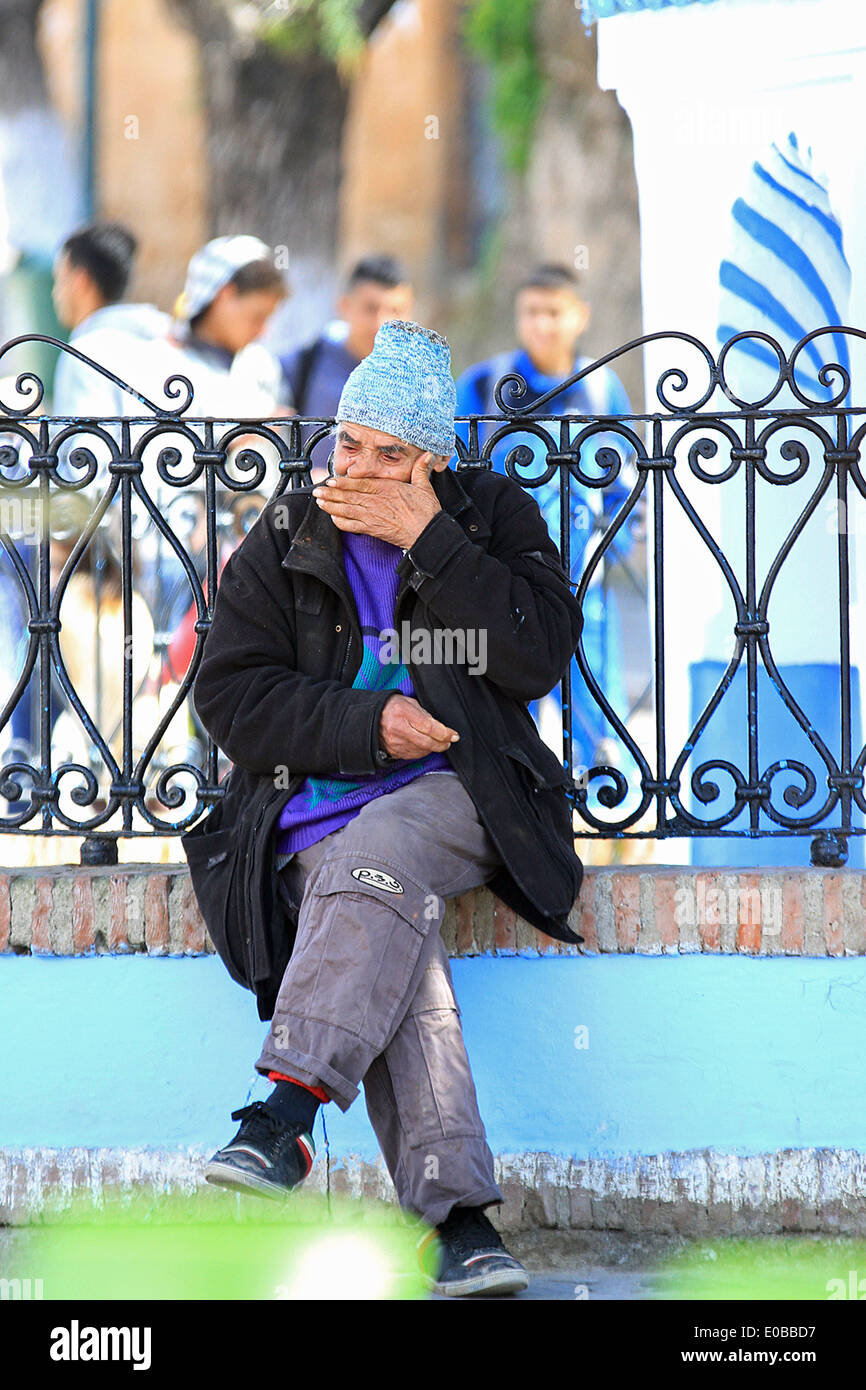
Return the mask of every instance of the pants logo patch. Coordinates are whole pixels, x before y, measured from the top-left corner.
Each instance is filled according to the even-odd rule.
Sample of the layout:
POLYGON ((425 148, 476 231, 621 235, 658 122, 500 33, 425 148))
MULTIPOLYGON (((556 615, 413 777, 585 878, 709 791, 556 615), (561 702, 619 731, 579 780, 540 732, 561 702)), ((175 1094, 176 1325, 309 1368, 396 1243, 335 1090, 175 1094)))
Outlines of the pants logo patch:
POLYGON ((369 867, 359 867, 351 871, 352 876, 361 882, 374 886, 391 893, 400 894, 404 892, 403 886, 393 877, 379 870, 369 867))

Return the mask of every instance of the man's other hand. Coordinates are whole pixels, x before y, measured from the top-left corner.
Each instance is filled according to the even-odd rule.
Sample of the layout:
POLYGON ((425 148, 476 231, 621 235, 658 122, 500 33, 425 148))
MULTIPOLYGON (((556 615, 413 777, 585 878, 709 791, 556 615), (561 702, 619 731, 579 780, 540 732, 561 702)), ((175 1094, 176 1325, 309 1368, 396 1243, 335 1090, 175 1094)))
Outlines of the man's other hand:
POLYGON ((379 729, 379 744, 391 757, 399 759, 417 759, 434 752, 445 752, 459 737, 458 732, 437 720, 412 697, 396 694, 388 699, 382 711, 379 729))

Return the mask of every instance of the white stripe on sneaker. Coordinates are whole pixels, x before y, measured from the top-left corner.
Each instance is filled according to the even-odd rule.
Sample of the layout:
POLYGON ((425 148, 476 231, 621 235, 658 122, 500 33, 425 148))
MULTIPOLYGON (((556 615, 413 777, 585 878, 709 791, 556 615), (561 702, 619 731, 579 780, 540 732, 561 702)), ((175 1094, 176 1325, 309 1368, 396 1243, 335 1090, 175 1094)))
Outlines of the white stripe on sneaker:
POLYGON ((306 1135, 302 1135, 299 1136, 297 1141, 307 1154, 309 1158, 310 1167, 312 1167, 315 1156, 315 1150, 309 1142, 308 1144, 306 1135))
POLYGON ((222 1151, 224 1154, 233 1153, 245 1153, 257 1159, 265 1167, 269 1168, 273 1167, 272 1162, 265 1157, 262 1153, 244 1145, 234 1145, 226 1148, 222 1151))

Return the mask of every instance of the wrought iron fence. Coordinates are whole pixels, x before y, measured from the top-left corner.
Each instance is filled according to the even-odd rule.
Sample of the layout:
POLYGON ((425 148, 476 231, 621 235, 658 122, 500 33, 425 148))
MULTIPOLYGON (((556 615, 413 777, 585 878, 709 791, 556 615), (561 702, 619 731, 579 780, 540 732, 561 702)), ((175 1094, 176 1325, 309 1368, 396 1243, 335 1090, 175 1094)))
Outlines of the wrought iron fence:
MULTIPOLYGON (((814 863, 844 863, 848 836, 864 834, 864 763, 851 619, 853 509, 866 493, 860 458, 866 411, 849 405, 850 371, 834 362, 817 372, 823 401, 805 394, 799 367, 822 333, 866 338, 858 329, 835 327, 808 335, 788 354, 766 334, 739 334, 715 354, 688 333, 651 334, 627 344, 527 405, 525 381, 512 373, 495 388, 500 414, 459 419, 455 469, 500 468, 537 497, 586 614, 591 616, 555 702, 532 712, 555 721, 579 834, 610 838, 810 836, 814 863), (778 661, 770 641, 781 577, 797 571, 800 543, 822 502, 832 503, 834 522, 825 526, 833 570, 806 573, 803 601, 819 602, 822 622, 839 629, 829 670, 836 698, 809 709, 795 692, 797 661, 778 661), (543 414, 566 387, 663 338, 688 358, 659 375, 652 411, 612 415, 543 414), (670 627, 685 553, 697 554, 695 587, 720 585, 729 650, 700 698, 683 641, 673 644, 670 627), (779 362, 775 385, 756 400, 736 392, 727 370, 728 354, 747 339, 779 362), (629 591, 646 634, 646 669, 638 671, 609 620, 616 599, 629 591), (708 730, 736 696, 744 716, 726 724, 728 744, 713 754, 708 730), (790 737, 789 752, 765 761, 766 728, 775 744, 790 737), (787 519, 777 500, 785 489, 795 501, 787 519), (683 681, 690 682, 690 711, 684 715, 683 681)), ((229 765, 198 723, 189 696, 212 615, 221 566, 268 499, 286 490, 312 488, 311 452, 330 432, 332 421, 294 417, 222 421, 192 417, 193 388, 182 375, 165 382, 165 403, 153 402, 94 362, 88 365, 142 402, 141 415, 95 419, 41 415, 43 383, 27 370, 0 390, 0 634, 7 666, 0 697, 0 832, 84 836, 83 862, 114 862, 118 837, 179 835, 224 793, 219 782, 229 765)), ((691 594, 685 610, 699 646, 708 615, 691 594)), ((6 345, 3 356, 49 338, 29 334, 6 345)))

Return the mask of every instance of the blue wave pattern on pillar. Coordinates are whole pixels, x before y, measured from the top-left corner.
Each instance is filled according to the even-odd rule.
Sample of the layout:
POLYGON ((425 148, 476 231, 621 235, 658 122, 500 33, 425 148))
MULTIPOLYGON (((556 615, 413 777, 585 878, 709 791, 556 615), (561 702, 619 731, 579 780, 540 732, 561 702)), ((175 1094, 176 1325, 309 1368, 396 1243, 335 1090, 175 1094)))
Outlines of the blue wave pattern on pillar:
MULTIPOLYGON (((730 258, 720 263, 719 344, 742 332, 762 331, 777 341, 788 358, 796 344, 816 329, 848 323, 851 274, 844 252, 842 228, 830 204, 827 177, 817 171, 810 151, 791 133, 752 164, 743 194, 733 203, 730 258)), ((776 662, 782 680, 829 748, 839 757, 840 669, 837 662, 816 660, 804 635, 801 659, 776 662)), ((761 662, 756 676, 761 770, 792 755, 792 736, 797 759, 813 771, 819 789, 826 784, 827 768, 782 709, 772 680, 761 662)), ((745 707, 747 674, 744 657, 729 689, 699 743, 700 759, 725 758, 745 767, 742 713, 745 707)), ((692 846, 691 863, 711 867, 808 863, 807 845, 774 840, 728 844, 710 839, 692 846)), ((743 400, 756 403, 770 392, 778 380, 779 360, 768 344, 749 337, 730 350, 724 364, 725 378, 743 400)), ((817 377, 822 366, 836 362, 851 374, 848 347, 843 336, 828 333, 812 341, 798 356, 794 371, 797 388, 817 404, 831 399, 843 386, 837 372, 824 387, 817 377)), ((691 717, 695 723, 724 676, 730 653, 719 651, 690 665, 691 717)), ((784 523, 791 501, 784 488, 763 488, 759 498, 757 558, 760 588, 768 554, 762 549, 761 536, 784 523)), ((775 596, 769 616, 774 636, 796 621, 796 601, 782 589, 775 596)), ((861 732, 859 671, 851 667, 852 743, 859 748, 861 732)), ((786 385, 773 401, 773 411, 799 405, 786 385)), ((850 843, 850 866, 861 865, 863 845, 856 836, 850 843)), ((728 496, 730 525, 742 525, 738 504, 728 496)), ((791 565, 810 563, 801 550, 791 565)), ((819 474, 824 465, 818 450, 814 459, 819 474)), ((804 497, 814 486, 814 481, 803 482, 804 497)), ((815 527, 807 534, 815 545, 815 527)))
MULTIPOLYGON (((740 332, 758 329, 775 338, 789 355, 796 343, 817 328, 847 323, 851 273, 844 253, 842 229, 830 205, 826 178, 814 170, 811 149, 801 150, 794 132, 781 147, 773 143, 765 159, 753 163, 745 195, 736 199, 732 209, 733 229, 730 258, 720 263, 719 344, 740 332)), ((726 371, 741 396, 754 401, 770 390, 778 375, 777 355, 759 340, 747 339, 731 350, 726 360, 726 371)), ((840 335, 826 335, 810 343, 799 357, 794 378, 799 388, 817 401, 828 401, 841 384, 835 374, 835 387, 824 387, 817 378, 821 366, 834 361, 849 370, 848 346, 840 335)))
POLYGON ((696 3, 703 4, 715 3, 717 0, 582 0, 582 19, 585 24, 590 24, 596 20, 613 16, 645 10, 653 10, 679 8, 696 3))

